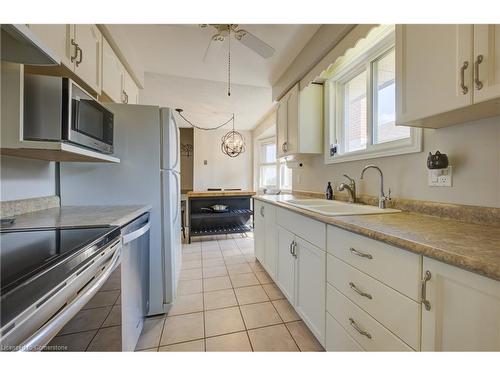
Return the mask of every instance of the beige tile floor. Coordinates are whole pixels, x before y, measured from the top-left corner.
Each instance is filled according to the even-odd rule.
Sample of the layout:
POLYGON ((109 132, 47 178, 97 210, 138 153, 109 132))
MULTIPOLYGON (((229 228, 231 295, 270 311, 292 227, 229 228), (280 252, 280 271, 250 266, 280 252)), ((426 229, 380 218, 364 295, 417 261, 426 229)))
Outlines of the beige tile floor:
POLYGON ((70 322, 69 321, 58 334, 46 347, 45 351, 121 351, 121 311, 120 286, 121 280, 120 268, 117 268, 99 291, 70 322))
POLYGON ((146 320, 136 350, 163 351, 322 351, 323 349, 256 259, 255 260, 253 238, 235 235, 206 238, 183 245, 183 267, 180 278, 177 300, 167 315, 151 317, 146 320))

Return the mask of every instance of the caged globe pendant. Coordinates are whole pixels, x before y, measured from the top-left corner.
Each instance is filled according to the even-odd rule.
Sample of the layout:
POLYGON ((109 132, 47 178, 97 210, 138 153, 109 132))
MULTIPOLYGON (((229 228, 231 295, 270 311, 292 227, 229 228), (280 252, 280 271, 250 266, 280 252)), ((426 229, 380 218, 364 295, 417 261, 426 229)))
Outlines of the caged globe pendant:
POLYGON ((222 137, 221 150, 223 153, 230 157, 236 157, 245 151, 245 143, 243 135, 234 129, 234 113, 232 119, 232 130, 227 133, 222 137))

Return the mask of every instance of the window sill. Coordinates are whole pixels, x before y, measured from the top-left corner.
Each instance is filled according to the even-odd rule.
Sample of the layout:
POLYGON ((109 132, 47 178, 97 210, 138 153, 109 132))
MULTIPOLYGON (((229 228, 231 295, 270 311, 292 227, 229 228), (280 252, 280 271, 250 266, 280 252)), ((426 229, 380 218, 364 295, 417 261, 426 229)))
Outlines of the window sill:
POLYGON ((422 129, 414 129, 415 133, 411 138, 411 142, 407 142, 397 145, 387 145, 387 147, 382 147, 378 149, 358 151, 333 157, 326 153, 325 154, 325 164, 332 164, 377 158, 415 153, 422 152, 422 129))

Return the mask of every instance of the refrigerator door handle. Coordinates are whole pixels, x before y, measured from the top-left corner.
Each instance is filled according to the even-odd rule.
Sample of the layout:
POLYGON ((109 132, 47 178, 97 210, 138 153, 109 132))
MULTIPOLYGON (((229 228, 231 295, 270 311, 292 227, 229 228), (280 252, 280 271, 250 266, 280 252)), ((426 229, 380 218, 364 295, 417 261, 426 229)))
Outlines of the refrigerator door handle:
POLYGON ((175 176, 176 184, 175 188, 176 194, 176 198, 174 202, 176 209, 174 219, 173 221, 176 222, 179 216, 180 206, 179 186, 179 179, 178 172, 177 174, 174 170, 173 175, 175 176))
POLYGON ((175 132, 176 138, 175 142, 176 152, 176 160, 172 167, 172 169, 174 169, 175 170, 179 164, 179 154, 180 144, 180 131, 177 125, 173 116, 172 114, 171 117, 171 123, 172 121, 174 128, 175 126, 175 132))

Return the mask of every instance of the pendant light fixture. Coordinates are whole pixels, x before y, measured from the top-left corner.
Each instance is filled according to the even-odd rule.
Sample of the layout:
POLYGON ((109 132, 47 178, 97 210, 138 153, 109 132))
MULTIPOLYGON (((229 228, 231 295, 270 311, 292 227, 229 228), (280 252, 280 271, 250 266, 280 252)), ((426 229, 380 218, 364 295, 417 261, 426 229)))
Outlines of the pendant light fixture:
POLYGON ((230 157, 236 157, 245 151, 245 143, 244 138, 242 134, 235 130, 234 125, 234 115, 233 113, 232 122, 232 130, 230 131, 222 137, 221 149, 223 153, 230 157))
POLYGON ((217 126, 210 128, 203 127, 196 125, 193 123, 182 114, 183 110, 179 108, 174 109, 184 121, 191 126, 199 130, 207 131, 216 130, 232 122, 232 130, 227 133, 222 137, 221 142, 221 151, 226 155, 230 157, 236 157, 245 151, 246 147, 244 138, 242 134, 235 130, 235 117, 233 113, 231 118, 225 122, 217 126))

